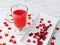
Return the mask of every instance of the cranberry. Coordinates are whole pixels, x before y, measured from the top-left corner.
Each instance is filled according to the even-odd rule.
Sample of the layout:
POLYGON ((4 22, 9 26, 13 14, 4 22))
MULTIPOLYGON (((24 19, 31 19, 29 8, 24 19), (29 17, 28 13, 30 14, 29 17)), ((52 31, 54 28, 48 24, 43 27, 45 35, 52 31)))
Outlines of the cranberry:
POLYGON ((39 35, 39 32, 36 32, 35 35, 39 35))
POLYGON ((28 14, 28 16, 31 16, 31 14, 28 14))
POLYGON ((57 28, 56 26, 56 30, 59 30, 58 26, 57 28))
POLYGON ((38 41, 37 44, 38 45, 42 45, 42 41, 38 41))
POLYGON ((4 25, 7 27, 10 25, 6 24, 4 25))
POLYGON ((42 25, 43 26, 45 26, 44 22, 42 25))
POLYGON ((45 19, 41 18, 39 19, 42 21, 45 19))
POLYGON ((6 43, 3 43, 3 45, 6 45, 6 43))
POLYGON ((31 17, 28 17, 28 19, 31 19, 31 17))
POLYGON ((5 36, 6 37, 10 35, 6 33, 5 36))
POLYGON ((39 24, 39 27, 42 27, 42 24, 39 24))
POLYGON ((26 24, 31 25, 31 23, 29 22, 26 24))
POLYGON ((12 38, 11 40, 10 38, 9 42, 13 42, 12 38))
POLYGON ((44 36, 43 39, 44 41, 46 38, 46 36, 44 36))
POLYGON ((56 39, 54 35, 52 38, 52 40, 55 40, 56 39))
POLYGON ((0 39, 2 39, 2 36, 0 36, 0 39))
POLYGON ((50 19, 49 21, 48 19, 48 23, 51 23, 50 19))
POLYGON ((3 22, 3 24, 7 24, 7 22, 3 22))
POLYGON ((45 35, 47 35, 49 33, 45 31, 44 34, 45 35))
POLYGON ((35 39, 34 41, 33 39, 33 43, 36 43, 35 39))
POLYGON ((32 41, 29 39, 26 41, 29 43, 32 41))
POLYGON ((49 24, 49 26, 52 26, 52 24, 49 24))
POLYGON ((30 33, 29 36, 32 36, 33 34, 34 33, 30 33))
POLYGON ((11 27, 8 27, 8 30, 11 30, 11 27))
POLYGON ((0 44, 0 45, 4 45, 2 44, 0 44))
POLYGON ((39 22, 42 23, 42 21, 39 22))
POLYGON ((55 45, 54 42, 49 43, 52 45, 55 45))
POLYGON ((0 29, 0 32, 2 32, 2 29, 0 29))
POLYGON ((17 43, 15 39, 13 42, 13 44, 16 44, 17 43))
POLYGON ((12 34, 11 38, 15 38, 14 34, 13 36, 12 34))
POLYGON ((33 38, 37 38, 36 34, 35 36, 34 34, 33 38))
POLYGON ((39 26, 36 26, 36 29, 39 29, 39 26))

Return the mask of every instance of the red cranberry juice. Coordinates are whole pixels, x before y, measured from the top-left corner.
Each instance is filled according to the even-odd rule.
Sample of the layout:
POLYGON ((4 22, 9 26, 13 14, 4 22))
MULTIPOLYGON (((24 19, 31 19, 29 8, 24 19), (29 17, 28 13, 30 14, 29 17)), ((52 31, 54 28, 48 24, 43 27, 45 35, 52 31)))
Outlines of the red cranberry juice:
POLYGON ((14 24, 17 28, 21 28, 20 29, 25 27, 26 23, 26 11, 24 10, 16 10, 13 12, 14 16, 14 24))

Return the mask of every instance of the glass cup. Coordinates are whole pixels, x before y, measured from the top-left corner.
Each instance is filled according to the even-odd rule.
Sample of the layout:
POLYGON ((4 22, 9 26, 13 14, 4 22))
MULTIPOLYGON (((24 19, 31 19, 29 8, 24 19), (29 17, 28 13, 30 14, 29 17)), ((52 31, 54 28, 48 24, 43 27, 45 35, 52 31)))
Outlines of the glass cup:
POLYGON ((13 23, 14 23, 15 27, 16 27, 14 31, 16 34, 21 35, 25 33, 22 33, 26 30, 25 29, 27 21, 27 17, 28 7, 26 5, 22 4, 17 4, 13 6, 12 6, 10 10, 11 11, 11 15, 8 15, 14 18, 10 20, 8 18, 7 20, 8 22, 13 23))

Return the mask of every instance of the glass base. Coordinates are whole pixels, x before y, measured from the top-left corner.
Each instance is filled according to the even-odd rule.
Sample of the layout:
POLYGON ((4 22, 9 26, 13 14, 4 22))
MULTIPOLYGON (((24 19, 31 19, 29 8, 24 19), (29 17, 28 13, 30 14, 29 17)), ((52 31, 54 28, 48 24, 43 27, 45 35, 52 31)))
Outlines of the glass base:
POLYGON ((15 28, 14 32, 18 35, 24 35, 26 33, 26 29, 28 28, 18 29, 20 28, 15 28))

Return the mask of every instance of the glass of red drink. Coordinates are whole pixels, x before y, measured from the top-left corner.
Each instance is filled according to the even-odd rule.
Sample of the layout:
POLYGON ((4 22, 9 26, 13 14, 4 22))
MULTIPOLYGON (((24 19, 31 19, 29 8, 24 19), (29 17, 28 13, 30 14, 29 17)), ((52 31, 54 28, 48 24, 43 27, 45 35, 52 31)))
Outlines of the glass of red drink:
POLYGON ((27 21, 27 15, 28 9, 26 5, 22 4, 19 4, 12 6, 11 10, 10 10, 13 17, 14 22, 13 22, 15 26, 16 27, 14 31, 18 34, 20 34, 20 35, 24 33, 25 28, 27 21))

